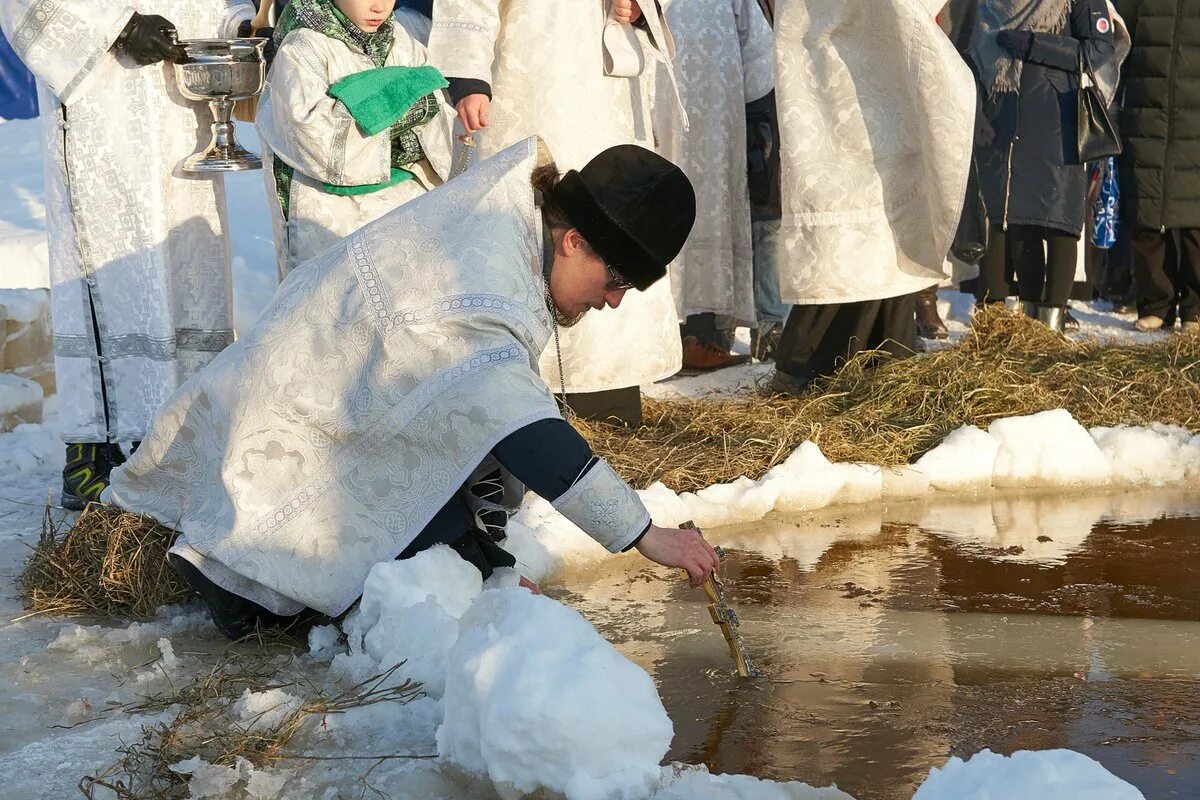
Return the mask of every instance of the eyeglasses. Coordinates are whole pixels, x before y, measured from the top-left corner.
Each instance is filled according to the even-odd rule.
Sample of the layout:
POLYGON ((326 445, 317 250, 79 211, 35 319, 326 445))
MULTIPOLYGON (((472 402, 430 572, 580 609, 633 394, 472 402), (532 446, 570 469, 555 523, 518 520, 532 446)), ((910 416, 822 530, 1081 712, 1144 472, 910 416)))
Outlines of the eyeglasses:
POLYGON ((635 289, 634 285, 622 276, 620 272, 612 265, 605 263, 606 270, 609 277, 605 287, 606 291, 626 290, 635 289))

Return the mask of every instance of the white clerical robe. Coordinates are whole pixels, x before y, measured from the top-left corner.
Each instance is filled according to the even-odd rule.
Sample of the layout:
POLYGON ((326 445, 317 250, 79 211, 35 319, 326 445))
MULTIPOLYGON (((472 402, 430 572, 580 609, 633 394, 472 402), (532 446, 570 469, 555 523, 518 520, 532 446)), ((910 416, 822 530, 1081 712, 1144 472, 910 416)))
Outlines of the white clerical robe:
POLYGON ((935 3, 912 0, 778 0, 775 8, 776 99, 780 122, 783 214, 779 239, 780 294, 783 301, 802 304, 844 303, 889 298, 925 289, 945 278, 942 267, 961 213, 972 146, 976 90, 970 70, 934 21, 935 3))
MULTIPOLYGON (((290 273, 252 329, 176 392, 160 412, 147 439, 125 465, 116 469, 104 500, 160 520, 184 533, 172 551, 194 563, 211 581, 276 613, 292 614, 307 606, 335 616, 355 601, 373 564, 397 557, 507 435, 535 421, 560 416, 555 400, 537 372, 537 358, 551 337, 552 323, 545 298, 541 212, 535 207, 530 175, 549 155, 535 137, 519 142, 453 180, 374 221, 290 273)), ((613 552, 629 544, 650 521, 635 492, 606 464, 598 464, 553 503, 556 509, 613 552)))
MULTIPOLYGON (((647 14, 648 33, 610 21, 604 0, 436 0, 429 46, 432 63, 448 76, 488 81, 492 90, 489 125, 479 135, 482 158, 534 133, 544 138, 562 171, 581 168, 597 153, 617 144, 632 143, 655 149, 651 112, 653 102, 677 102, 675 96, 653 98, 655 70, 668 69, 673 47, 660 15, 647 14)), ((645 292, 628 292, 616 313, 586 316, 577 326, 560 332, 563 382, 568 393, 602 391, 652 382, 676 373, 681 365, 681 346, 669 280, 661 280, 645 292)), ((542 373, 554 389, 561 387, 556 349, 549 347, 542 360, 542 373)))
POLYGON ((176 25, 180 39, 230 37, 255 11, 247 0, 0 0, 0 25, 19 56, 38 79, 46 158, 46 223, 48 235, 56 370, 63 438, 67 441, 137 440, 144 437, 155 411, 177 386, 233 341, 231 271, 222 177, 184 175, 179 163, 208 139, 212 120, 208 106, 181 97, 169 62, 142 67, 110 48, 134 12, 161 14, 176 25))
MULTIPOLYGON (((753 283, 752 239, 747 174, 745 105, 768 94, 774 85, 772 30, 756 0, 672 0, 665 15, 676 46, 674 64, 682 100, 691 124, 686 131, 673 107, 661 102, 655 108, 662 154, 683 168, 696 190, 696 222, 684 248, 672 264, 672 284, 679 318, 692 314, 710 312, 733 318, 737 325, 753 327, 756 318, 753 283)), ((658 91, 667 92, 665 84, 658 91)))
MULTIPOLYGON (((451 130, 457 113, 443 101, 439 115, 418 129, 417 134, 426 157, 410 166, 415 178, 366 194, 348 196, 329 193, 322 188, 322 182, 340 186, 384 183, 391 176, 391 141, 390 130, 371 136, 362 131, 343 104, 327 92, 340 79, 375 67, 368 56, 314 30, 300 28, 290 33, 278 48, 256 115, 256 125, 271 158, 279 158, 294 169, 289 194, 289 216, 284 220, 272 169, 265 169, 281 277, 301 262, 319 254, 356 229, 437 186, 449 177, 452 146, 451 130)), ((385 65, 411 67, 427 64, 426 51, 397 24, 394 43, 385 65)))

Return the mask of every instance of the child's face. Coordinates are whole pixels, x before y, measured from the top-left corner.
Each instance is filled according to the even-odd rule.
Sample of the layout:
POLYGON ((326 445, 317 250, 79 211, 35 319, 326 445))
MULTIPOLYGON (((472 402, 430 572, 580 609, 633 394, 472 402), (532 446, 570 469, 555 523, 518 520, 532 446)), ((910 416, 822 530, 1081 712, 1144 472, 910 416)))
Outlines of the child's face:
POLYGON ((364 32, 373 33, 390 17, 393 12, 396 0, 334 0, 336 7, 353 23, 364 32))

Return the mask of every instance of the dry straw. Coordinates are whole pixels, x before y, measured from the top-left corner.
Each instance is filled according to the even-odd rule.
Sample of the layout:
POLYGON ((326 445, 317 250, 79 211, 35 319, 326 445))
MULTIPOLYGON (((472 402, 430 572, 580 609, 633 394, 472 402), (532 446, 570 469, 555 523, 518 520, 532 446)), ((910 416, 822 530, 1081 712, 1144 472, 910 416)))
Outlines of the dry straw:
POLYGON ((296 752, 293 748, 304 728, 322 724, 324 717, 379 703, 407 703, 423 694, 420 684, 409 680, 400 681, 393 676, 402 663, 334 695, 326 695, 290 668, 296 664, 296 656, 260 640, 257 647, 230 648, 209 671, 198 674, 189 684, 165 694, 148 697, 134 703, 110 707, 101 713, 154 714, 177 708, 172 720, 143 726, 141 739, 118 749, 119 759, 98 773, 84 777, 79 784, 80 793, 90 800, 115 797, 119 800, 179 800, 190 796, 188 775, 177 772, 172 767, 197 756, 208 763, 236 769, 242 759, 257 768, 276 766, 283 762, 342 760, 374 762, 360 778, 365 793, 372 768, 387 760, 432 758, 424 754, 361 754, 315 755, 296 752), (236 713, 236 702, 244 691, 261 692, 282 688, 300 700, 292 707, 267 709, 249 720, 236 713))
POLYGON ((1035 322, 995 306, 976 316, 971 331, 959 346, 910 358, 895 358, 879 353, 863 353, 853 358, 834 375, 798 397, 772 395, 764 391, 733 400, 644 400, 645 425, 633 429, 574 420, 594 448, 637 488, 660 480, 676 491, 692 491, 744 475, 758 479, 807 439, 816 442, 829 459, 893 466, 910 463, 964 423, 985 427, 997 418, 1065 407, 1084 426, 1165 423, 1196 430, 1200 425, 1200 338, 1183 334, 1147 345, 1068 341, 1035 322))
POLYGON ((178 533, 146 517, 121 511, 113 507, 91 504, 64 534, 61 521, 55 522, 49 507, 45 511, 41 535, 18 579, 32 613, 58 615, 90 613, 129 617, 150 617, 161 606, 186 600, 188 589, 167 562, 166 554, 178 533))

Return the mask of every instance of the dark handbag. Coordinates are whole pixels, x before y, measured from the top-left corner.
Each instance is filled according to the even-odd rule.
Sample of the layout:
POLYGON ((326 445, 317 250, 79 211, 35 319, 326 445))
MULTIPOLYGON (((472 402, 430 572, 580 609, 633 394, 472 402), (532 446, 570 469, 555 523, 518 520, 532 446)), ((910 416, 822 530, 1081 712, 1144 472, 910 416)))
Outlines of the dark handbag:
POLYGON ((1122 146, 1116 125, 1109 113, 1108 107, 1087 62, 1081 44, 1079 55, 1079 87, 1077 95, 1077 142, 1078 162, 1082 164, 1122 154, 1122 146))
POLYGON ((970 264, 977 264, 983 258, 988 248, 989 226, 987 208, 980 186, 975 155, 972 153, 963 210, 951 247, 951 254, 961 261, 970 264))

